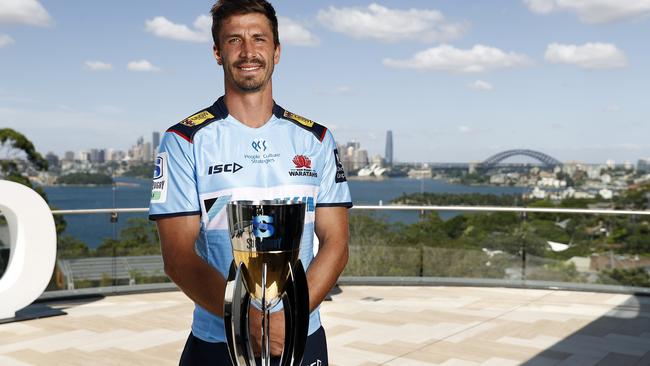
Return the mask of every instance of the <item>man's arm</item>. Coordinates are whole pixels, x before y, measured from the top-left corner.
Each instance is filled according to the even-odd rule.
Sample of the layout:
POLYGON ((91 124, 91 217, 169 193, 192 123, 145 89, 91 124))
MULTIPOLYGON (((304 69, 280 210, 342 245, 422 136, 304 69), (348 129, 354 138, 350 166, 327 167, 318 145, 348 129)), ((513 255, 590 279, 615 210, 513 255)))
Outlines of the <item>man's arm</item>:
MULTIPOLYGON (((307 278, 309 290, 309 304, 310 312, 317 308, 335 284, 339 276, 347 263, 348 257, 348 237, 349 233, 348 222, 348 209, 343 207, 322 207, 316 209, 315 232, 320 241, 319 251, 309 267, 307 273, 307 278)), ((280 311, 271 314, 271 334, 270 343, 272 355, 279 356, 283 351, 285 333, 284 312, 280 311)), ((251 307, 249 312, 250 320, 249 326, 252 338, 256 340, 253 346, 254 353, 259 356, 260 350, 261 320, 261 312, 251 307)))
POLYGON ((165 273, 171 278, 188 297, 205 309, 218 316, 223 317, 223 301, 226 281, 222 275, 196 254, 195 249, 195 244, 200 228, 200 216, 196 215, 161 218, 156 221, 160 238, 165 273))
POLYGON ((348 209, 344 207, 318 207, 315 213, 315 233, 319 240, 320 244, 318 253, 312 262, 307 272, 307 278, 309 289, 309 302, 310 312, 317 308, 335 284, 339 276, 347 264, 348 258, 348 240, 349 236, 348 217, 348 209))

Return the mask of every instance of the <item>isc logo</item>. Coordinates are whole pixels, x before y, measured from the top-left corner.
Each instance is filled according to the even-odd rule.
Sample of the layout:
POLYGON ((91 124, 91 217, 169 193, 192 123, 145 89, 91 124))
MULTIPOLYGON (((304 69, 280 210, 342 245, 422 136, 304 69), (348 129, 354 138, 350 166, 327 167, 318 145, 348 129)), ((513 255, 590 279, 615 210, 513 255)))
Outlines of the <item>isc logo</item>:
POLYGON ((212 166, 209 167, 208 175, 217 174, 224 172, 231 173, 235 173, 244 168, 240 165, 236 163, 231 163, 233 164, 219 164, 212 166))

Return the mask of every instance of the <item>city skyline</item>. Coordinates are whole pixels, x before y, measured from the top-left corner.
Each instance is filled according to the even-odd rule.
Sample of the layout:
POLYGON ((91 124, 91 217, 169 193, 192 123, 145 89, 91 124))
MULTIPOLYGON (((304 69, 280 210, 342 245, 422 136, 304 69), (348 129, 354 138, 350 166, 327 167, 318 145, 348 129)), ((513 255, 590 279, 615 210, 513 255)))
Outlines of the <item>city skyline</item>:
MULTIPOLYGON (((274 77, 275 98, 281 106, 330 127, 340 143, 355 140, 361 142, 370 155, 384 155, 386 130, 393 130, 395 161, 458 162, 480 161, 500 151, 525 148, 544 152, 560 160, 602 163, 609 159, 635 162, 650 155, 648 111, 643 95, 650 78, 644 68, 650 61, 650 52, 642 46, 650 12, 650 2, 602 0, 596 5, 574 0, 520 0, 458 3, 454 1, 381 3, 333 0, 326 3, 299 3, 280 0, 273 2, 279 14, 282 56, 274 77)), ((74 4, 49 0, 25 0, 18 3, 0 3, 0 116, 0 126, 13 128, 25 134, 42 154, 102 146, 127 150, 133 137, 163 130, 215 100, 223 91, 222 71, 211 58, 208 4, 181 4, 170 0, 74 4)))

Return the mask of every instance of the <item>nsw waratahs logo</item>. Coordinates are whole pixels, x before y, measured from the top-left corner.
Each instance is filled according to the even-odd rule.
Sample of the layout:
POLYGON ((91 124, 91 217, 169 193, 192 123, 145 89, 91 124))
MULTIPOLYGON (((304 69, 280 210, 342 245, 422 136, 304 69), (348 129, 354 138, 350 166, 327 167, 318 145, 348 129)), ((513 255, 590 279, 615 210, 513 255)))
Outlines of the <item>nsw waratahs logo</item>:
POLYGON ((292 159, 295 169, 289 170, 289 176, 308 177, 312 177, 317 178, 317 173, 315 170, 311 169, 312 165, 311 159, 304 155, 297 155, 292 159))
POLYGON ((311 161, 307 156, 301 155, 296 155, 293 159, 292 161, 295 165, 296 169, 306 168, 309 169, 311 168, 311 161))

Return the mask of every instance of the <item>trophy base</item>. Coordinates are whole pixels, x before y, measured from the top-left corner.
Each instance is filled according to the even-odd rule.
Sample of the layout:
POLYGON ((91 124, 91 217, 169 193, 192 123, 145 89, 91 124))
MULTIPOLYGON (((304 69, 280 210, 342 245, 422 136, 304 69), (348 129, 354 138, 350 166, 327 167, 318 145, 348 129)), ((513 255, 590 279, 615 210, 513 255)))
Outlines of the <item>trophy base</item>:
MULTIPOLYGON (((224 319, 228 348, 233 364, 239 366, 255 366, 256 364, 251 342, 249 327, 249 308, 252 298, 246 288, 244 277, 248 276, 248 270, 242 262, 238 266, 232 261, 227 281, 224 302, 224 319)), ((289 275, 281 296, 285 318, 285 337, 283 353, 279 365, 283 366, 300 366, 304 354, 309 324, 309 301, 307 280, 302 262, 298 259, 295 265, 288 264, 289 268, 289 275)), ((263 354, 262 365, 268 365, 270 361, 268 350, 268 319, 269 311, 266 307, 266 301, 262 300, 263 324, 263 333, 262 346, 267 345, 266 350, 263 354)))

